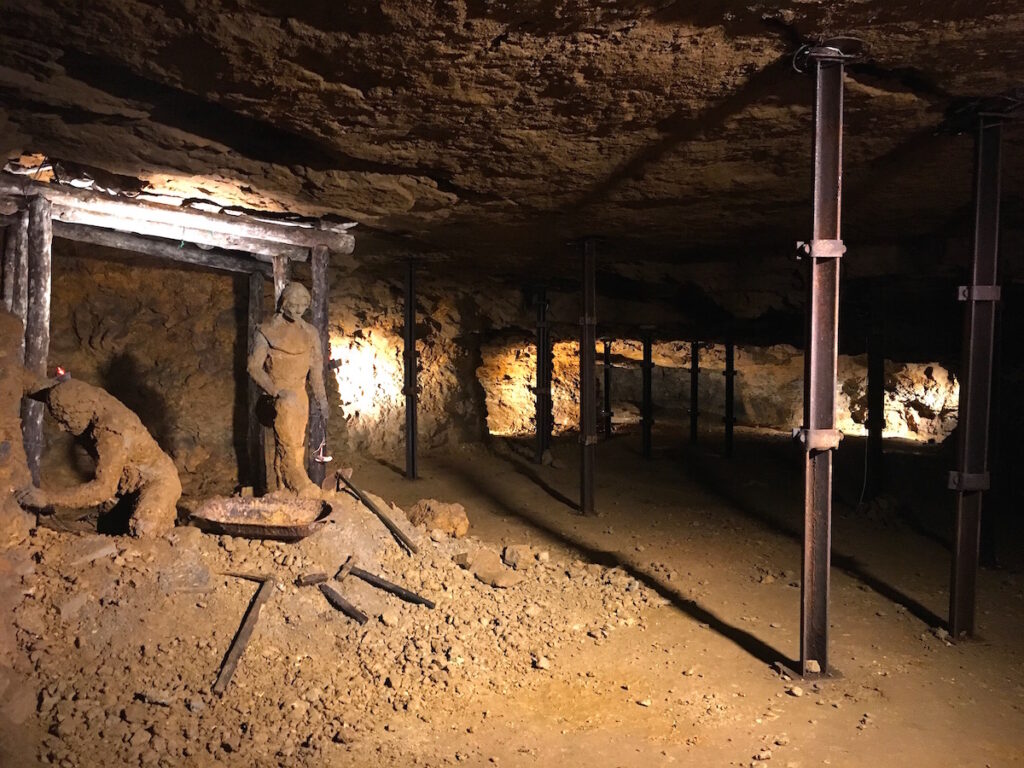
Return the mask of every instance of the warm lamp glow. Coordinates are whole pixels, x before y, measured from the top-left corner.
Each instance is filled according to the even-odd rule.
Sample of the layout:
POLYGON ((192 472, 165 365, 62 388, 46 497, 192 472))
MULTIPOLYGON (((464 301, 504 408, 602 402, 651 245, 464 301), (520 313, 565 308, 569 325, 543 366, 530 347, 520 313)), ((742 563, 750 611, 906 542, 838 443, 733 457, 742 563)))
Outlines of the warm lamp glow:
POLYGON ((403 373, 401 361, 401 339, 387 337, 372 331, 364 331, 363 337, 332 336, 330 344, 332 363, 337 366, 333 372, 337 382, 342 412, 346 418, 354 417, 371 421, 379 420, 384 413, 396 407, 401 407, 404 402, 402 392, 403 373))

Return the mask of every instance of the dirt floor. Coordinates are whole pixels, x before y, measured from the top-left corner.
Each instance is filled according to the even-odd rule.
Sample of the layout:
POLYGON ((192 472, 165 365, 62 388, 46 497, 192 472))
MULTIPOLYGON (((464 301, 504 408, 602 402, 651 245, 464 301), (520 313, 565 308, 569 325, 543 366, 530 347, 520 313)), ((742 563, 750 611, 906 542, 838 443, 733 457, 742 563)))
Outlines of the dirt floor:
POLYGON ((899 450, 890 459, 895 491, 884 503, 857 510, 863 442, 846 441, 838 458, 832 594, 832 661, 838 676, 816 683, 787 679, 776 664, 797 656, 801 513, 799 455, 786 440, 740 433, 734 460, 720 458, 716 435, 704 435, 697 450, 679 448, 677 437, 656 431, 654 459, 640 458, 638 435, 620 435, 598 446, 597 518, 580 518, 571 508, 577 486, 575 442, 557 441, 554 468, 531 464, 526 444, 501 441, 421 457, 421 480, 409 483, 387 462, 356 463, 354 478, 365 488, 405 509, 424 497, 464 503, 471 522, 468 540, 415 534, 421 555, 405 556, 375 519, 347 497, 336 497, 333 523, 300 544, 258 544, 181 529, 159 543, 39 529, 28 545, 5 554, 3 607, 13 618, 0 641, 12 662, 0 681, 6 765, 422 765, 569 765, 820 766, 1024 766, 1024 583, 1014 551, 1001 553, 1012 567, 980 574, 979 640, 953 645, 938 626, 947 606, 948 552, 939 535, 951 505, 946 493, 918 494, 943 472, 943 456, 899 450), (432 612, 346 581, 339 588, 372 617, 360 628, 331 609, 315 587, 292 587, 296 574, 334 567, 354 552, 365 566, 438 601, 432 612), (223 699, 209 690, 256 584, 221 574, 238 571, 272 573, 280 582, 223 699), (507 590, 486 586, 451 561, 462 551, 531 544, 529 565, 507 590))

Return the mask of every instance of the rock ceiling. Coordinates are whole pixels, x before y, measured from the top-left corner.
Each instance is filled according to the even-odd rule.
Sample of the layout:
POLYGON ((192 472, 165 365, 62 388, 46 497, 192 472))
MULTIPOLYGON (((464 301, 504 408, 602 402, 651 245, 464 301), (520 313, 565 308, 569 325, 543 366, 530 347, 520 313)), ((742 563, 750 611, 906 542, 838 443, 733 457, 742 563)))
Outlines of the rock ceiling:
MULTIPOLYGON (((850 69, 847 82, 845 232, 848 242, 880 242, 970 230, 972 139, 940 131, 950 110, 965 100, 997 94, 1024 83, 1024 6, 1018 0, 721 2, 654 0, 358 0, 348 3, 284 0, 6 0, 0 27, 0 150, 8 158, 31 152, 115 174, 110 182, 242 205, 345 217, 417 250, 452 254, 521 268, 551 260, 569 237, 600 234, 620 259, 682 259, 707 254, 739 255, 786 247, 809 232, 810 147, 812 80, 791 68, 792 54, 802 43, 842 33, 863 39, 868 58, 850 69)), ((1007 219, 1018 222, 1024 189, 1024 126, 1008 132, 1004 172, 1007 219)))

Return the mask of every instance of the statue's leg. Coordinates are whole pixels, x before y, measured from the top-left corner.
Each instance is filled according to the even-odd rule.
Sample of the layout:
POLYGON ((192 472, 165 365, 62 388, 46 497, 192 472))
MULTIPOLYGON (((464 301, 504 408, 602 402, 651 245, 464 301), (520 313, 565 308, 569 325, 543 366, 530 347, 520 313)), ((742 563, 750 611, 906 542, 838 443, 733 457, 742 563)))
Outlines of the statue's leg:
POLYGON ((274 426, 275 436, 275 472, 278 478, 278 486, 303 496, 319 496, 319 489, 309 478, 304 463, 304 457, 309 404, 306 392, 289 390, 279 393, 277 400, 277 409, 274 426))
POLYGON ((157 477, 146 482, 139 491, 136 507, 129 524, 130 533, 137 537, 161 536, 173 529, 177 516, 177 503, 183 490, 173 464, 168 460, 169 468, 163 468, 157 477))

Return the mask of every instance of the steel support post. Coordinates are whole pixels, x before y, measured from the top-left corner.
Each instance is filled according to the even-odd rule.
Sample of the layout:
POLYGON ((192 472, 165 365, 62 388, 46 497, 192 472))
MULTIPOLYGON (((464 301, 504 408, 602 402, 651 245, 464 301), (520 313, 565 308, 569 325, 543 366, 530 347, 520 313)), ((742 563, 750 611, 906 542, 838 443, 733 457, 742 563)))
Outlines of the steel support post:
POLYGON ((404 368, 404 387, 406 424, 405 428, 406 448, 406 456, 405 477, 410 480, 417 478, 417 441, 418 369, 416 349, 416 321, 415 264, 411 259, 407 266, 405 285, 404 316, 404 348, 403 352, 404 368))
POLYGON ((650 458, 652 449, 653 407, 652 398, 652 374, 653 370, 652 347, 652 334, 650 329, 644 328, 642 339, 643 354, 642 371, 642 454, 644 458, 650 458))
POLYGON ((731 459, 733 453, 734 431, 735 417, 734 413, 735 347, 734 342, 730 339, 725 342, 725 369, 723 373, 725 380, 725 404, 724 427, 724 456, 731 459))
MULTIPOLYGON (((879 323, 873 319, 868 341, 867 396, 868 411, 867 426, 868 432, 866 454, 866 475, 867 481, 865 497, 869 499, 877 496, 882 492, 885 482, 884 469, 883 431, 885 426, 884 407, 885 375, 884 368, 885 359, 882 330, 879 323)), ((873 308, 872 312, 877 312, 877 308, 873 308)))
POLYGON ((551 388, 551 347, 547 314, 549 306, 545 289, 540 289, 535 298, 537 315, 536 324, 536 389, 535 393, 536 409, 535 419, 536 431, 536 463, 542 463, 546 451, 550 448, 552 427, 551 388))
POLYGON ((611 380, 612 370, 611 353, 612 343, 610 339, 605 339, 603 342, 603 407, 602 411, 603 427, 604 434, 606 439, 612 437, 612 422, 613 412, 611 406, 611 380))
MULTIPOLYGON (((27 247, 28 266, 27 270, 28 294, 27 315, 25 329, 25 350, 24 365, 28 371, 39 376, 46 376, 50 338, 52 215, 52 203, 40 195, 31 199, 28 208, 29 217, 27 247)), ((21 414, 26 455, 33 482, 38 487, 40 480, 40 466, 43 444, 43 403, 26 399, 22 403, 21 414)))
MULTIPOLYGON (((311 324, 317 333, 320 347, 321 374, 326 389, 330 374, 328 366, 330 355, 328 307, 329 301, 329 287, 328 270, 330 255, 326 246, 318 245, 312 248, 310 258, 311 284, 311 324)), ((310 478, 317 486, 321 486, 326 476, 326 464, 317 458, 318 452, 322 455, 326 448, 329 414, 320 410, 319 404, 311 402, 307 431, 308 462, 307 467, 310 478)))
POLYGON ((590 238, 583 243, 583 263, 582 286, 583 313, 580 322, 581 329, 579 358, 580 366, 580 418, 579 435, 581 459, 580 464, 580 513, 587 515, 594 514, 595 466, 597 416, 596 411, 596 282, 595 278, 596 256, 596 243, 590 238))
POLYGON ((828 655, 832 482, 832 452, 838 445, 839 434, 835 428, 840 257, 845 249, 840 239, 843 88, 844 67, 834 48, 817 48, 809 53, 816 79, 813 155, 814 175, 813 212, 813 240, 804 246, 809 269, 804 382, 804 427, 799 432, 805 455, 804 535, 803 540, 800 662, 803 675, 828 672, 828 655))
POLYGON ((698 440, 699 406, 699 360, 700 354, 698 341, 692 341, 690 345, 691 354, 690 375, 690 442, 695 445, 698 440))
POLYGON ((975 595, 979 550, 983 492, 990 487, 988 463, 989 424, 996 308, 999 295, 997 280, 1000 190, 1001 121, 997 118, 980 117, 976 134, 975 235, 969 285, 960 288, 959 297, 966 302, 958 426, 959 436, 957 469, 950 473, 949 486, 956 494, 956 514, 950 595, 949 628, 954 637, 973 634, 975 626, 975 595))

